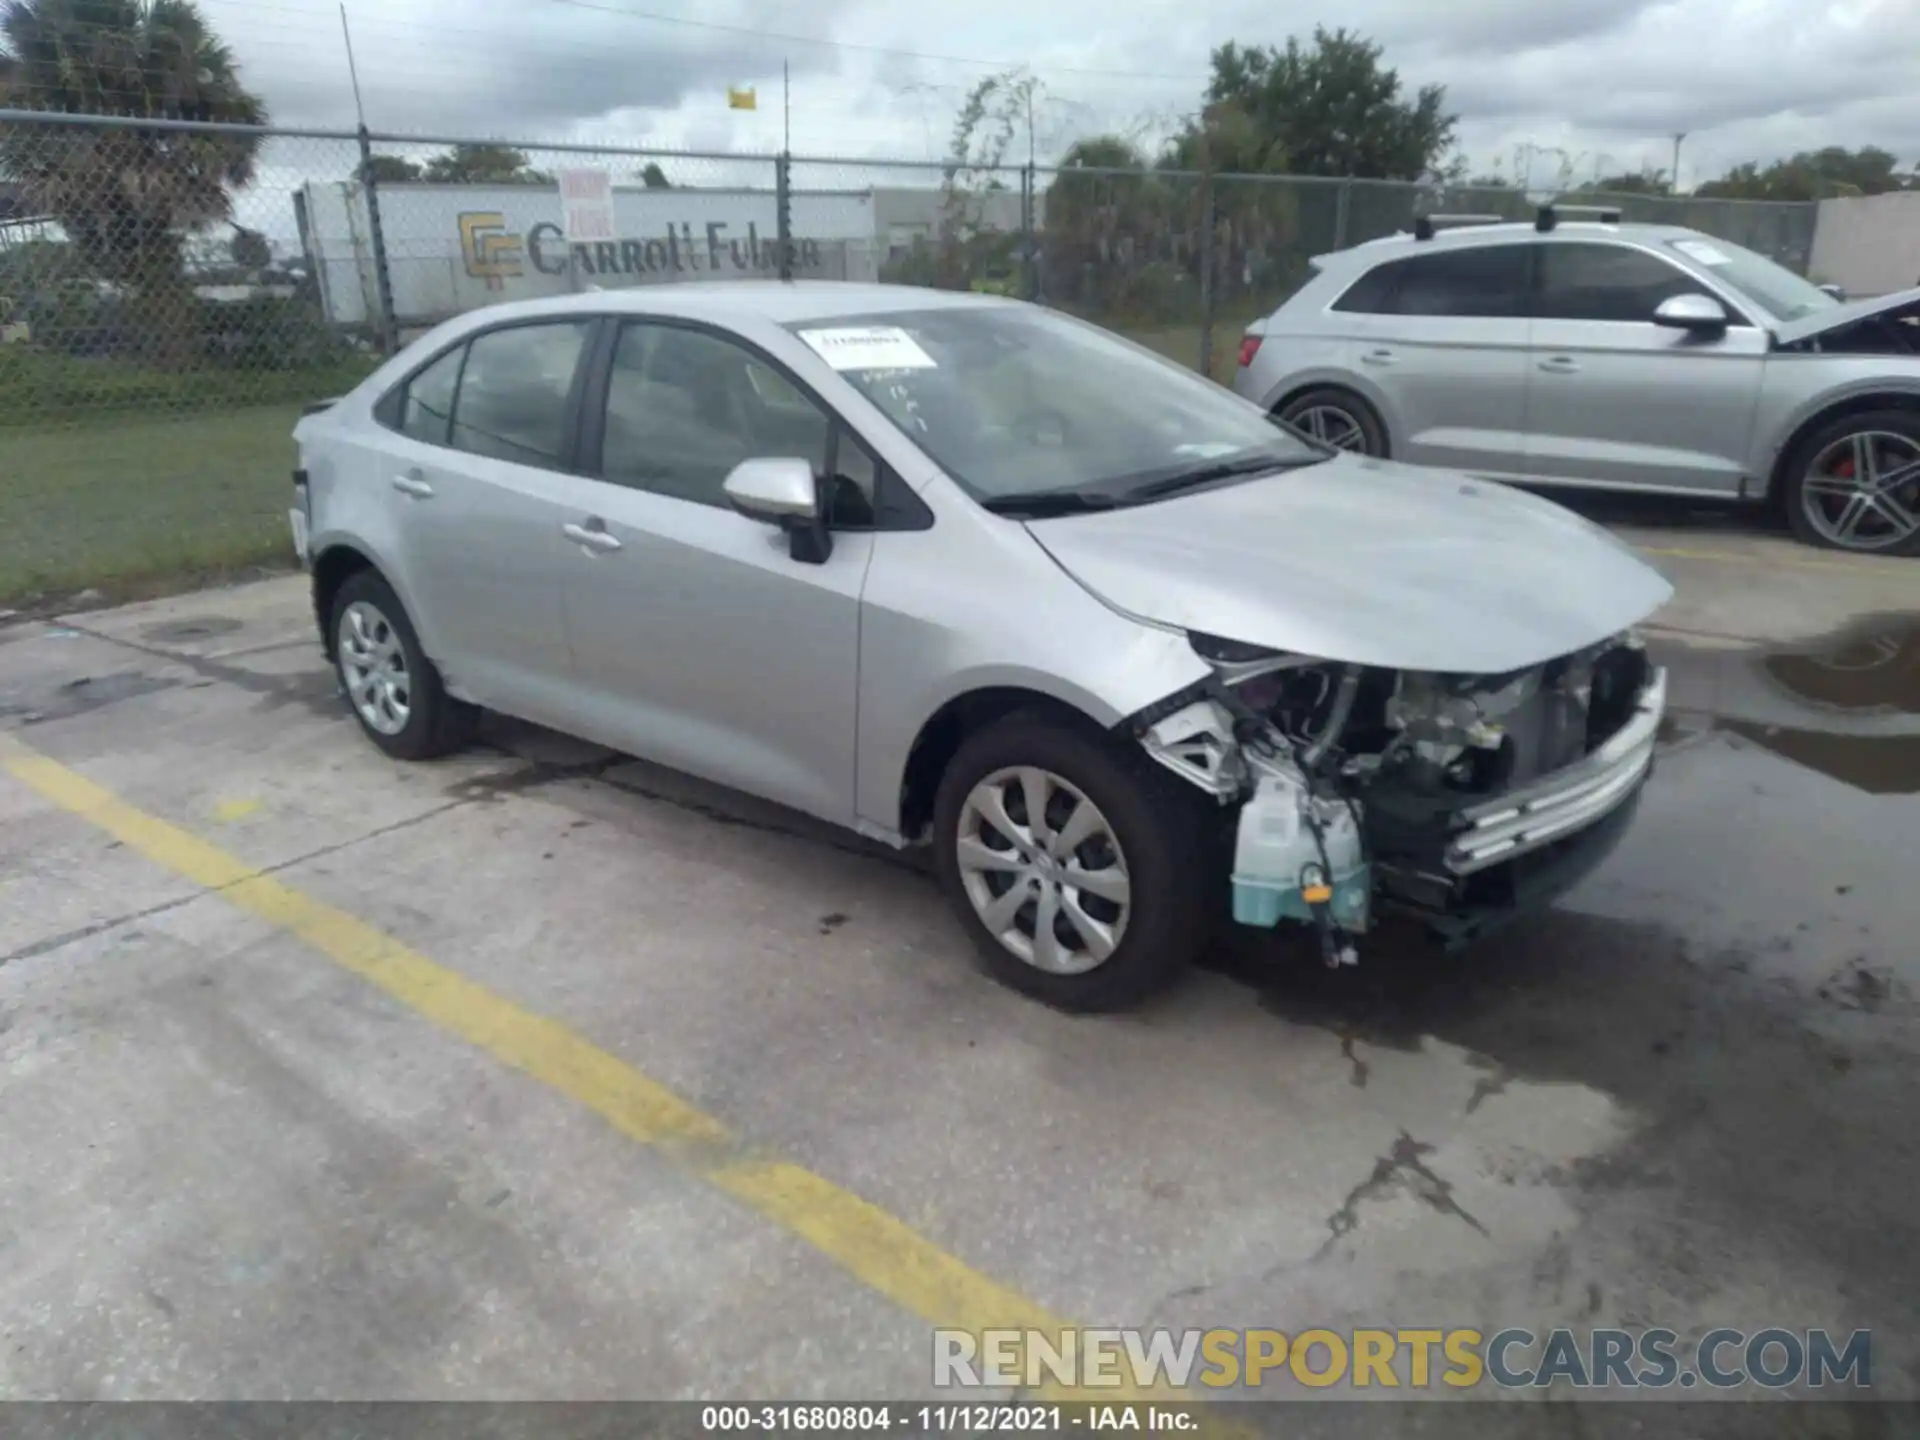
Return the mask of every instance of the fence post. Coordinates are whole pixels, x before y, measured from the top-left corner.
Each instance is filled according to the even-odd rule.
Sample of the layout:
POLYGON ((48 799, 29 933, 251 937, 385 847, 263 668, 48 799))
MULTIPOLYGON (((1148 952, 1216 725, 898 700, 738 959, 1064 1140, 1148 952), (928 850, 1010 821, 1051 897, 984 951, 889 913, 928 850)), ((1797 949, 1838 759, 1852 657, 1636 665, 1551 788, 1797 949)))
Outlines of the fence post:
POLYGON ((1200 238, 1200 310, 1199 371, 1212 379, 1213 338, 1215 299, 1214 268, 1217 221, 1215 179, 1210 171, 1202 178, 1202 228, 1200 238))
POLYGON ((398 350, 397 326, 395 322, 393 294, 384 237, 370 135, 366 125, 359 126, 358 139, 361 159, 360 178, 367 203, 371 246, 373 252, 381 347, 384 354, 391 356, 398 350))
POLYGON ((776 218, 780 281, 793 280, 793 255, 794 251, 791 224, 790 154, 783 150, 775 158, 776 218))
POLYGON ((1031 162, 1022 169, 1021 224, 1025 299, 1036 303, 1040 297, 1039 270, 1035 226, 1036 168, 1031 162))
POLYGON ((1333 246, 1336 251, 1346 248, 1348 243, 1347 238, 1349 228, 1352 185, 1351 177, 1341 181, 1337 191, 1333 246))

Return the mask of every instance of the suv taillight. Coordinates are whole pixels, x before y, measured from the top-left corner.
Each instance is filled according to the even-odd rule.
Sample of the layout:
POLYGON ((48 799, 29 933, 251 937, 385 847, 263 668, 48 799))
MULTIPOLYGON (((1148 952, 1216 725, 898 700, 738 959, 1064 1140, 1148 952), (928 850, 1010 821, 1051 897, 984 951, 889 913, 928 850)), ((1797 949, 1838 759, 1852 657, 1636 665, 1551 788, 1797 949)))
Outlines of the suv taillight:
POLYGON ((1243 337, 1238 354, 1238 365, 1242 368, 1250 367, 1260 348, 1262 341, 1262 336, 1249 334, 1243 337))

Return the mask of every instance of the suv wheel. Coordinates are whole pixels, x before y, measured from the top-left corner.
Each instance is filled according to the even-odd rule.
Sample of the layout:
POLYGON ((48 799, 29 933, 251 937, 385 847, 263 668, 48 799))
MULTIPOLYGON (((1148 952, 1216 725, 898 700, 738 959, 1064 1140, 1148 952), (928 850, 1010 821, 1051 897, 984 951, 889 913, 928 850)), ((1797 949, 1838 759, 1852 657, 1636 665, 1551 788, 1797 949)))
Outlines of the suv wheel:
POLYGON ((1321 388, 1306 392, 1288 401, 1279 412, 1280 418, 1316 439, 1340 449, 1373 456, 1384 456, 1387 452, 1384 427, 1371 407, 1357 395, 1335 388, 1321 388))
POLYGON ((1012 987, 1063 1010, 1089 1012, 1129 1008, 1172 981, 1205 945, 1215 880, 1204 821, 1204 797, 1119 746, 1062 720, 1032 713, 1010 716, 965 740, 943 777, 935 808, 935 867, 943 888, 991 973, 1012 987))
POLYGON ((1785 471, 1787 517, 1796 536, 1807 543, 1859 553, 1920 555, 1920 412, 1901 408, 1850 415, 1820 428, 1797 448, 1785 471))

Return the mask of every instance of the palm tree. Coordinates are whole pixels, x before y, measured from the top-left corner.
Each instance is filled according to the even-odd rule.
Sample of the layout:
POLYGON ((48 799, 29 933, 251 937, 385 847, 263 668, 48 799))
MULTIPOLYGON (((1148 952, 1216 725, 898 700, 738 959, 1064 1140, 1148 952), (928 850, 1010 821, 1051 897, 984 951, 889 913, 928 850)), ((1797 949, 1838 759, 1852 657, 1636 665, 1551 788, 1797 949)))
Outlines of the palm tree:
MULTIPOLYGON (((232 219, 232 192, 254 179, 259 136, 158 131, 128 124, 83 126, 18 123, 0 127, 0 175, 17 183, 29 208, 57 219, 91 274, 130 287, 148 349, 175 358, 193 339, 181 246, 189 232, 232 219)), ((68 113, 264 125, 265 105, 242 86, 234 58, 191 0, 0 0, 0 106, 68 113)))

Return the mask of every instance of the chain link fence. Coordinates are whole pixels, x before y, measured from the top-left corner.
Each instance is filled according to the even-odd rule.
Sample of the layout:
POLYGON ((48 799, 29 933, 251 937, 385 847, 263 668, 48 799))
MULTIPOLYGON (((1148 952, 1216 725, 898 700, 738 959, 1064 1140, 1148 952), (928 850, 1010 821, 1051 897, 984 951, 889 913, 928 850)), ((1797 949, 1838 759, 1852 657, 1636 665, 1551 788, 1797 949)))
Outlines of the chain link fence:
MULTIPOLYGON (((455 314, 508 299, 718 278, 880 281, 1020 296, 1090 319, 1225 381, 1243 325, 1279 306, 1306 277, 1312 256, 1409 228, 1423 208, 1530 216, 1523 195, 1356 180, 690 153, 0 111, 0 607, 100 586, 124 593, 152 580, 230 573, 283 559, 291 431, 305 404, 340 393, 425 329, 455 314), (569 243, 559 181, 584 168, 610 181, 613 234, 569 243)), ((1805 271, 1817 207, 1600 195, 1633 219, 1672 221, 1750 246, 1805 271)))

